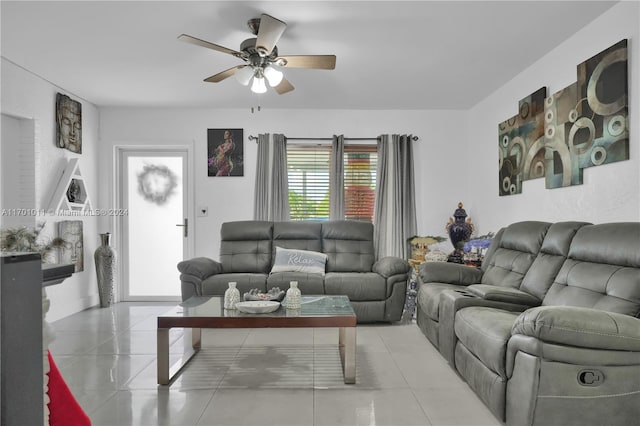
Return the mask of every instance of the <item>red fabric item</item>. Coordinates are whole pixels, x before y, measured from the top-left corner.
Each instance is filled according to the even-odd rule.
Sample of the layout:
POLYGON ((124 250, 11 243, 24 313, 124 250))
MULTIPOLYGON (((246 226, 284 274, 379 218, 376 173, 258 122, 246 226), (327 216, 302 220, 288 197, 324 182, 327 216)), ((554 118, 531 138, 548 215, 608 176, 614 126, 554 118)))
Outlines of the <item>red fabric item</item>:
POLYGON ((50 367, 49 373, 48 394, 50 401, 48 405, 50 413, 49 418, 49 422, 50 426, 91 426, 91 421, 82 408, 78 403, 65 382, 56 365, 50 352, 48 350, 48 356, 50 367))

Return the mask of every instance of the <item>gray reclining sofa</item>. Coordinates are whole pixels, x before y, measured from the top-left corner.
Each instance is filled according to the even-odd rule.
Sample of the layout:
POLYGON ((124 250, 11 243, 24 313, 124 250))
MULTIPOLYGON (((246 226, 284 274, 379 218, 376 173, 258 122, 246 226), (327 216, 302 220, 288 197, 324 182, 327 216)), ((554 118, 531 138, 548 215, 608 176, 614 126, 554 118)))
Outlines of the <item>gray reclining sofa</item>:
POLYGON ((425 263, 420 270, 417 306, 417 322, 421 330, 497 417, 508 425, 636 425, 640 416, 640 223, 612 223, 595 225, 577 222, 519 222, 504 228, 497 233, 480 270, 449 263, 425 263))
POLYGON ((401 320, 410 268, 405 260, 393 256, 375 260, 372 224, 353 221, 331 221, 325 222, 303 221, 277 222, 265 221, 238 221, 224 223, 221 228, 220 262, 204 257, 200 257, 180 262, 178 268, 181 273, 182 300, 195 295, 223 295, 230 281, 236 282, 241 294, 255 288, 265 292, 274 287, 284 290, 289 289, 289 281, 297 281, 303 295, 347 295, 350 300, 359 322, 392 322, 401 320), (325 273, 289 272, 271 272, 275 257, 276 247, 318 252, 327 254, 325 273))

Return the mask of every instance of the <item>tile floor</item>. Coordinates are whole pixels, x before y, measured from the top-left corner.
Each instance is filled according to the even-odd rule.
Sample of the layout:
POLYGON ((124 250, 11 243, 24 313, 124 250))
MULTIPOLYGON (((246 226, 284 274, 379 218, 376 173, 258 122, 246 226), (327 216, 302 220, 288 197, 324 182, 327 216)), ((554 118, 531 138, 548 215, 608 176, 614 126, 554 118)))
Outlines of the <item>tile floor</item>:
MULTIPOLYGON (((108 308, 93 308, 52 323, 57 338, 50 346, 51 352, 68 385, 95 425, 132 426, 155 425, 394 425, 501 425, 470 389, 451 369, 413 323, 388 325, 360 325, 357 331, 357 384, 344 385, 337 346, 337 329, 231 329, 203 330, 203 348, 170 387, 156 385, 156 316, 169 309, 173 303, 120 303, 108 308)), ((178 358, 183 349, 183 331, 175 328, 171 335, 171 357, 178 358)))

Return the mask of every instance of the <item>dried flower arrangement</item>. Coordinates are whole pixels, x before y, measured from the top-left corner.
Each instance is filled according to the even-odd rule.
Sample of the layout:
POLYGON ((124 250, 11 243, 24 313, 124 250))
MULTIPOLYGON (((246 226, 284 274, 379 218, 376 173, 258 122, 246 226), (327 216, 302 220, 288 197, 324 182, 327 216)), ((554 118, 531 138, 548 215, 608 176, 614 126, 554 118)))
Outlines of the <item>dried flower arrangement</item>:
POLYGON ((33 228, 24 227, 10 228, 0 230, 0 251, 5 252, 35 252, 41 254, 43 262, 51 261, 50 256, 53 250, 62 247, 64 243, 64 239, 57 237, 53 239, 42 237, 41 233, 46 223, 42 222, 33 228))

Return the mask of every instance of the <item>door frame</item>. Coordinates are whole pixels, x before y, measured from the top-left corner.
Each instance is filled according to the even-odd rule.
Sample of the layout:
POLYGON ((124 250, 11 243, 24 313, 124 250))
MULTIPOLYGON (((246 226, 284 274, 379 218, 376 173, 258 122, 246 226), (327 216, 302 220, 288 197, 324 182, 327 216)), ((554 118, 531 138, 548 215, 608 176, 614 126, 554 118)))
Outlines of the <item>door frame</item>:
MULTIPOLYGON (((126 154, 139 153, 146 155, 179 153, 186 154, 186 165, 187 169, 183 176, 185 191, 185 210, 189 225, 188 237, 184 247, 184 258, 188 259, 194 256, 195 250, 195 192, 193 144, 171 145, 118 145, 114 146, 113 202, 117 209, 124 209, 124 197, 125 193, 123 185, 127 179, 124 173, 126 166, 124 160, 126 154)), ((116 301, 179 301, 181 296, 129 297, 125 298, 125 288, 128 270, 126 263, 128 259, 128 251, 125 245, 123 235, 124 235, 126 215, 113 216, 113 227, 116 231, 116 237, 113 242, 119 255, 119 268, 117 268, 117 276, 118 280, 116 301)), ((180 285, 179 281, 176 285, 180 285)))

